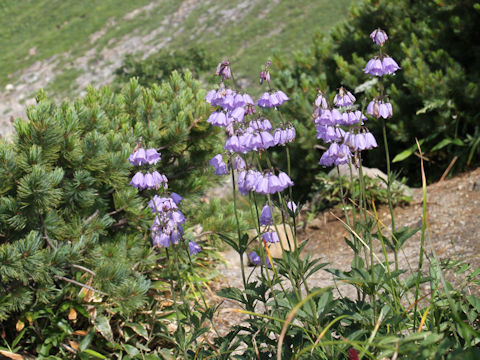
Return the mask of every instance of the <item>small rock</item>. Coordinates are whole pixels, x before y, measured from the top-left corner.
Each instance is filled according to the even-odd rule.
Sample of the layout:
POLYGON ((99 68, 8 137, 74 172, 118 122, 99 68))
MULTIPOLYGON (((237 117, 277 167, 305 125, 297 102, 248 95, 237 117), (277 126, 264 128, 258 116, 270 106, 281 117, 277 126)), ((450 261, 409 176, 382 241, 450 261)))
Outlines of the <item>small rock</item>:
MULTIPOLYGON (((338 170, 337 172, 337 168, 332 169, 327 175, 332 178, 337 178, 339 172, 341 176, 345 176, 349 178, 351 174, 354 178, 359 176, 359 169, 353 165, 350 173, 350 166, 347 164, 343 164, 338 166, 338 170)), ((376 168, 369 168, 362 165, 362 171, 364 176, 374 179, 380 179, 381 181, 379 182, 380 186, 386 188, 386 183, 388 176, 380 170, 376 168)), ((392 188, 397 188, 401 190, 403 195, 406 196, 411 197, 413 194, 412 190, 407 186, 403 184, 398 181, 393 181, 392 188)))
POLYGON ((307 224, 307 227, 314 230, 323 228, 325 226, 324 221, 323 221, 319 218, 315 218, 307 224))
POLYGON ((5 86, 5 90, 7 91, 11 91, 15 89, 15 88, 13 84, 8 84, 5 86))

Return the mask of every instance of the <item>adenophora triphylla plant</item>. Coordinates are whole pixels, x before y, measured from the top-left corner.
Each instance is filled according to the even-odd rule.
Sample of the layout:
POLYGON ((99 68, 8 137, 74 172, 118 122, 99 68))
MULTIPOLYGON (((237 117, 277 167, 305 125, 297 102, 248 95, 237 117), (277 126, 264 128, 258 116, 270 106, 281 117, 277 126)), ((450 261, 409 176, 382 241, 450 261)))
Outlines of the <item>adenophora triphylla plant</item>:
MULTIPOLYGON (((209 164, 214 167, 216 175, 231 175, 233 182, 233 199, 236 210, 237 192, 249 198, 252 218, 256 226, 258 245, 256 251, 250 251, 249 258, 252 264, 262 266, 261 271, 270 287, 276 282, 280 283, 279 276, 269 250, 269 245, 280 242, 279 231, 287 238, 288 248, 283 250, 287 250, 298 256, 295 231, 295 217, 297 213, 297 205, 293 202, 291 188, 294 184, 289 175, 289 169, 284 171, 275 167, 268 150, 275 147, 283 147, 288 157, 288 144, 296 139, 296 130, 290 123, 283 121, 274 121, 271 115, 278 112, 281 105, 289 99, 283 91, 272 88, 269 68, 271 62, 267 62, 259 77, 261 83, 269 88, 255 102, 250 95, 235 88, 234 76, 229 61, 218 64, 216 75, 220 76, 220 83, 217 90, 211 90, 206 96, 206 101, 215 108, 207 121, 213 125, 224 128, 226 136, 225 153, 214 155, 209 164), (274 279, 268 278, 268 272, 264 268, 271 268, 274 273, 274 279), (233 88, 228 85, 231 78, 233 88)), ((252 244, 246 236, 242 235, 239 228, 237 241, 233 244, 231 239, 227 240, 240 255, 243 284, 247 289, 248 281, 243 270, 243 255, 252 244)), ((281 243, 281 247, 285 248, 285 243, 281 243)), ((297 282, 302 281, 301 276, 297 282)))

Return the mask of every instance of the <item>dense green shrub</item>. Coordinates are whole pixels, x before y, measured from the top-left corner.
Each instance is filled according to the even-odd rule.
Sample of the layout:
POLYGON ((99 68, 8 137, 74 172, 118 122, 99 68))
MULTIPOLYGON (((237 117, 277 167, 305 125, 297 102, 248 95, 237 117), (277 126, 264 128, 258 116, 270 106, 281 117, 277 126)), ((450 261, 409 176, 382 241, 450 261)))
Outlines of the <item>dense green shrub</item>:
POLYGON ((178 50, 174 51, 162 50, 155 54, 143 60, 131 54, 126 56, 120 68, 116 69, 116 82, 122 84, 127 82, 133 77, 137 78, 140 84, 144 86, 151 86, 169 77, 172 71, 176 70, 182 73, 186 71, 192 71, 196 77, 207 72, 211 72, 215 65, 215 61, 208 51, 200 47, 192 47, 185 50, 178 50))
POLYGON ((135 331, 127 336, 116 328, 120 322, 133 321, 132 314, 144 321, 149 318, 140 309, 148 310, 163 297, 164 288, 150 280, 166 278, 162 265, 166 260, 151 249, 149 230, 153 217, 144 200, 128 183, 134 170, 127 159, 139 139, 148 147, 156 147, 163 154, 157 168, 168 177, 173 189, 184 195, 201 192, 212 179, 205 171, 206 163, 216 146, 216 136, 205 121, 209 108, 203 101, 204 93, 188 71, 183 77, 174 72, 168 80, 149 89, 140 87, 134 79, 117 95, 107 87, 97 90, 90 88, 86 96, 71 103, 65 102, 58 106, 41 91, 37 97, 38 104, 27 109, 28 121, 16 120, 14 142, 0 144, 0 318, 3 343, 26 354, 41 356, 55 355, 63 359, 71 355, 71 349, 90 352, 105 346, 120 353, 129 349, 127 345, 119 345, 122 336, 125 344, 142 340, 135 331), (80 344, 79 350, 73 344, 80 344))
MULTIPOLYGON (((326 90, 332 100, 335 90, 342 85, 356 91, 356 95, 369 101, 378 93, 375 81, 361 71, 374 54, 375 47, 369 38, 364 35, 379 27, 386 30, 390 38, 385 49, 403 68, 394 75, 382 79, 394 109, 394 116, 386 123, 392 158, 406 150, 398 159, 413 153, 415 149, 415 137, 420 140, 427 159, 426 167, 430 180, 438 179, 454 156, 460 157, 453 168, 458 171, 479 163, 480 139, 479 115, 480 75, 477 64, 480 58, 479 35, 480 9, 475 0, 459 1, 368 0, 353 8, 349 19, 325 37, 316 36, 310 49, 296 54, 293 64, 280 56, 274 63, 279 67, 277 86, 282 89, 287 89, 292 100, 289 104, 289 117, 296 125, 301 141, 293 151, 295 158, 305 159, 295 164, 296 172, 303 175, 302 188, 309 189, 321 152, 315 149, 314 129, 311 119, 311 105, 316 95, 316 89, 326 90)), ((394 165, 394 170, 402 169, 412 185, 419 185, 418 158, 411 156, 394 165)), ((369 152, 367 165, 385 169, 383 149, 369 152)), ((370 119, 367 124, 381 142, 382 122, 370 119)))

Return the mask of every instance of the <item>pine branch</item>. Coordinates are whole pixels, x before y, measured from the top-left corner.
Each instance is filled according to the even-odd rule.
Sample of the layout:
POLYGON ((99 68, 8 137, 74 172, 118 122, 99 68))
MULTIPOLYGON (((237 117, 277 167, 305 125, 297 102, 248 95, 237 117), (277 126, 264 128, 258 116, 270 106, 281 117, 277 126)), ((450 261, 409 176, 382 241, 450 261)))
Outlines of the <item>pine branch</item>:
POLYGON ((57 275, 53 276, 57 279, 66 281, 74 284, 85 288, 92 291, 96 292, 103 295, 108 296, 108 294, 94 288, 90 286, 76 281, 62 276, 57 275))
POLYGON ((75 264, 70 265, 74 268, 76 268, 80 270, 86 271, 87 272, 94 276, 97 274, 93 271, 83 266, 75 264))
POLYGON ((91 221, 96 217, 99 215, 99 210, 97 209, 93 214, 86 219, 84 221, 84 225, 85 225, 91 221))
POLYGON ((56 248, 51 241, 48 235, 45 224, 43 217, 44 216, 40 214, 40 218, 43 231, 44 235, 43 237, 46 241, 49 247, 53 249, 55 249, 56 248))

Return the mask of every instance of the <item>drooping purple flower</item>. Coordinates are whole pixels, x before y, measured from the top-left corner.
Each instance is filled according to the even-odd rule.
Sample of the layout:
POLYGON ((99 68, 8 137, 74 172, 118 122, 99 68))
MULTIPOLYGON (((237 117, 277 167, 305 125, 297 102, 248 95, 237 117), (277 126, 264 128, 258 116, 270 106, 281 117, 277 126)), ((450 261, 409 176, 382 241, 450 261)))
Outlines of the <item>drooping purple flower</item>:
POLYGON ((264 241, 268 243, 276 243, 280 242, 278 235, 275 231, 271 231, 269 232, 265 232, 262 236, 264 241))
POLYGON ((269 205, 265 205, 262 210, 261 213, 259 220, 260 225, 263 226, 271 225, 273 222, 273 220, 271 210, 269 205))
POLYGON ((261 173, 255 170, 250 170, 246 171, 239 172, 239 176, 237 182, 238 188, 241 194, 245 196, 249 192, 255 189, 255 185, 257 181, 258 177, 262 177, 261 173))
POLYGON ((217 154, 210 160, 209 164, 215 168, 215 175, 224 175, 228 174, 227 167, 223 159, 221 154, 217 154))
POLYGON ((207 120, 207 122, 208 122, 214 126, 224 127, 228 126, 231 122, 232 120, 231 118, 227 118, 226 114, 222 111, 214 111, 216 112, 212 112, 207 120))
POLYGON ((245 115, 245 109, 242 105, 241 107, 236 107, 232 112, 228 113, 228 118, 227 122, 230 124, 232 122, 242 122, 245 115))
POLYGON ((287 95, 286 95, 283 91, 279 90, 273 93, 266 92, 262 94, 262 95, 257 102, 257 105, 261 107, 268 108, 275 107, 279 106, 289 99, 287 95))
POLYGON ((150 200, 148 204, 153 213, 158 212, 167 212, 171 210, 176 210, 177 206, 173 199, 165 197, 161 197, 157 195, 155 195, 152 200, 150 200))
POLYGON ((327 101, 324 94, 320 91, 319 91, 314 103, 316 107, 326 110, 328 107, 327 101))
POLYGON ((345 164, 349 162, 349 161, 352 156, 351 152, 348 146, 344 144, 343 144, 339 146, 339 150, 338 150, 336 159, 334 160, 334 164, 337 165, 345 164))
POLYGON ((170 235, 167 234, 162 232, 152 232, 152 240, 153 246, 160 247, 168 247, 172 244, 171 243, 170 235))
POLYGON ((322 156, 320 160, 319 164, 324 166, 339 165, 344 164, 348 162, 352 155, 349 146, 345 144, 338 145, 337 143, 332 143, 329 148, 322 156))
POLYGON ((179 204, 183 199, 183 197, 178 194, 174 192, 171 192, 170 195, 171 199, 173 200, 176 205, 180 205, 179 204))
POLYGON ((258 100, 257 103, 257 105, 261 107, 268 108, 273 107, 270 100, 270 95, 268 92, 264 92, 258 100))
POLYGON ((215 75, 220 76, 222 76, 223 79, 229 79, 231 78, 231 74, 230 63, 227 61, 225 61, 218 64, 217 67, 215 75))
POLYGON ((296 136, 296 131, 294 127, 292 125, 285 130, 286 132, 286 139, 285 143, 288 143, 294 141, 296 136))
POLYGON ((229 138, 228 138, 224 147, 224 149, 229 151, 236 152, 241 152, 243 151, 243 147, 240 144, 240 142, 238 136, 234 135, 229 138))
POLYGON ((284 145, 287 141, 287 133, 284 129, 278 128, 276 128, 273 133, 274 143, 276 145, 284 145))
POLYGON ((233 166, 234 170, 241 170, 245 169, 246 165, 246 164, 242 157, 240 156, 235 156, 233 159, 233 166))
POLYGON ((356 98, 348 91, 344 88, 342 86, 339 90, 339 93, 335 95, 334 102, 335 106, 340 107, 345 107, 350 106, 355 102, 356 98))
POLYGON ((140 148, 132 154, 130 155, 129 160, 130 163, 135 166, 140 166, 144 164, 148 163, 148 160, 146 152, 144 148, 140 148))
POLYGON ((146 157, 148 164, 153 165, 157 163, 157 162, 161 160, 161 156, 157 151, 155 148, 150 148, 146 150, 146 157))
POLYGON ((262 175, 261 175, 257 177, 253 190, 257 193, 264 195, 270 194, 270 191, 268 182, 268 178, 262 175))
POLYGON ((384 74, 383 66, 382 65, 382 61, 376 57, 374 58, 369 60, 366 66, 363 70, 365 73, 374 76, 383 76, 384 74))
MULTIPOLYGON (((260 256, 254 251, 253 251, 249 254, 249 258, 253 265, 260 266, 262 263, 260 256)), ((271 267, 270 261, 267 255, 266 258, 266 265, 268 268, 272 268, 271 267)))
POLYGON ((391 117, 393 115, 392 106, 390 102, 384 103, 384 101, 383 100, 379 100, 376 98, 370 102, 367 107, 367 114, 371 115, 377 118, 382 118, 386 119, 391 117))
POLYGON ((156 188, 157 184, 154 181, 153 177, 151 173, 146 173, 144 176, 145 187, 149 189, 153 189, 156 188))
POLYGON ((277 176, 271 173, 266 174, 266 176, 268 183, 268 192, 269 194, 273 194, 284 190, 285 187, 277 176))
POLYGON ((388 37, 385 31, 379 28, 375 30, 370 34, 370 37, 374 43, 375 42, 377 45, 382 46, 383 46, 386 41, 387 39, 388 41, 388 37))
POLYGON ((197 253, 201 252, 202 248, 196 243, 192 241, 191 240, 188 244, 190 254, 193 255, 197 254, 197 253))
POLYGON ((252 263, 253 264, 258 266, 261 265, 261 259, 259 255, 254 251, 253 251, 249 254, 249 258, 252 263))
POLYGON ((280 172, 278 176, 278 178, 284 189, 288 187, 290 187, 294 185, 293 181, 290 178, 286 173, 282 172, 280 172))
POLYGON ((274 93, 274 95, 278 100, 278 105, 280 105, 289 100, 288 96, 283 92, 283 91, 279 90, 278 91, 274 93))
POLYGON ((257 120, 253 120, 249 123, 249 127, 254 130, 258 130, 269 131, 272 129, 272 126, 269 120, 265 119, 255 119, 257 120))
POLYGON ((366 147, 364 148, 369 149, 374 148, 378 146, 375 137, 370 132, 366 132, 368 133, 365 133, 365 139, 366 147))
POLYGON ((287 203, 287 207, 291 212, 295 213, 297 210, 297 205, 292 201, 288 201, 287 203))
POLYGON ((396 72, 400 68, 396 62, 391 57, 387 56, 382 59, 383 74, 392 74, 396 72))
POLYGON ((333 142, 335 141, 339 141, 343 138, 345 133, 344 130, 338 127, 317 125, 316 128, 317 134, 317 138, 322 140, 327 143, 333 142))
POLYGON ((143 173, 139 172, 137 172, 133 177, 130 183, 130 185, 136 188, 140 189, 144 189, 146 186, 144 177, 143 173))
POLYGON ((341 112, 340 114, 340 111, 336 109, 332 109, 331 112, 331 116, 332 116, 331 120, 333 125, 341 125, 343 122, 343 116, 341 112))

